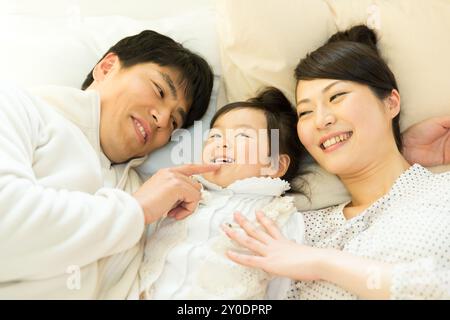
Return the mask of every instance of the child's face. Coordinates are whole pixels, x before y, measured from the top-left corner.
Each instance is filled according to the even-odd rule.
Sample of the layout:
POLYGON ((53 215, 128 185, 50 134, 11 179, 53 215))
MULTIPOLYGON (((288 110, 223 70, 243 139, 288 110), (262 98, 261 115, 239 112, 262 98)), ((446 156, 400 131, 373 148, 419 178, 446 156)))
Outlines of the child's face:
POLYGON ((269 143, 266 117, 263 111, 247 108, 240 108, 228 112, 219 117, 210 131, 203 150, 203 163, 223 163, 222 167, 217 171, 204 174, 204 178, 220 186, 225 187, 237 180, 251 177, 272 176, 276 176, 277 172, 271 169, 269 153, 269 143))

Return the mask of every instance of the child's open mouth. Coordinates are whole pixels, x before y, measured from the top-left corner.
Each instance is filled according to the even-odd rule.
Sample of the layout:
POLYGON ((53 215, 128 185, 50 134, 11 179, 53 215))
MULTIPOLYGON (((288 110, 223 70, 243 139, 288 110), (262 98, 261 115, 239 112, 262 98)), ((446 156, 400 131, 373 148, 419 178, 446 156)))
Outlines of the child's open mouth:
POLYGON ((234 163, 234 159, 227 157, 216 157, 218 158, 214 158, 210 161, 213 163, 229 163, 227 164, 231 163, 234 163))

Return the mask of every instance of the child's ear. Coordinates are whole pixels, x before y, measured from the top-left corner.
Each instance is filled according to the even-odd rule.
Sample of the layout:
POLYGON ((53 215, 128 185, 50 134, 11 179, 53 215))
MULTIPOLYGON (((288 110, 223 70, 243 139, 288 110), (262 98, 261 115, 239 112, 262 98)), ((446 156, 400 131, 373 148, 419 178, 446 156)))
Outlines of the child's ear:
POLYGON ((278 169, 276 170, 271 174, 269 176, 273 178, 278 178, 284 176, 288 169, 290 164, 290 157, 286 154, 280 154, 279 157, 278 165, 278 169))

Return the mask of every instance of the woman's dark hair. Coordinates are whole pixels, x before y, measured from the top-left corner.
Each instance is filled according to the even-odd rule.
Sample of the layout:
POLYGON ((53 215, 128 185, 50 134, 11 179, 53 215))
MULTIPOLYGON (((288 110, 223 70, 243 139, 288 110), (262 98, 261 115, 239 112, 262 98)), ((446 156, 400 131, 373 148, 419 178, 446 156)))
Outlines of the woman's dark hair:
MULTIPOLYGON (((207 109, 212 91, 214 78, 211 68, 203 58, 187 49, 179 43, 168 37, 151 30, 146 30, 138 34, 127 37, 118 42, 107 51, 99 61, 101 61, 108 53, 115 53, 118 57, 121 63, 122 67, 127 68, 138 64, 151 62, 163 66, 172 67, 176 69, 180 72, 180 85, 185 88, 185 95, 187 100, 192 103, 183 127, 188 127, 203 116, 207 109)), ((93 68, 87 76, 81 87, 84 91, 93 81, 93 68)))
POLYGON ((269 153, 271 144, 271 129, 279 129, 279 150, 280 154, 287 154, 290 159, 290 164, 288 169, 283 177, 285 180, 290 181, 299 173, 299 169, 307 153, 297 137, 296 129, 297 115, 292 105, 281 91, 272 87, 267 87, 260 92, 257 96, 246 101, 233 102, 224 106, 217 111, 211 120, 210 125, 211 129, 217 120, 222 116, 227 113, 234 110, 248 108, 262 111, 265 115, 267 123, 269 146, 269 153))
MULTIPOLYGON (((295 70, 295 77, 298 81, 302 80, 325 79, 333 79, 351 81, 361 84, 367 85, 378 98, 382 100, 389 96, 394 88, 398 91, 397 83, 394 75, 381 56, 377 47, 377 36, 373 30, 364 25, 359 25, 351 28, 346 31, 335 33, 323 46, 308 54, 305 58, 300 61, 295 70)), ((401 151, 402 145, 399 122, 400 120, 400 113, 392 120, 393 132, 397 147, 401 151)))

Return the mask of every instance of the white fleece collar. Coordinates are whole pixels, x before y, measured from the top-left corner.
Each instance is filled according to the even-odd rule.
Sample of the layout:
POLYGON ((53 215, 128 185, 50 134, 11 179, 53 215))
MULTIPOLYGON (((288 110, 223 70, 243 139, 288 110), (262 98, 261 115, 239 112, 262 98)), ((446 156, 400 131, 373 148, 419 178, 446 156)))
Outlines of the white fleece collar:
POLYGON ((291 188, 288 182, 279 178, 261 177, 253 177, 235 181, 235 182, 224 188, 213 183, 207 180, 203 177, 199 175, 195 175, 195 179, 200 182, 206 191, 213 191, 220 192, 225 191, 230 191, 236 194, 249 194, 269 196, 280 196, 291 188))

